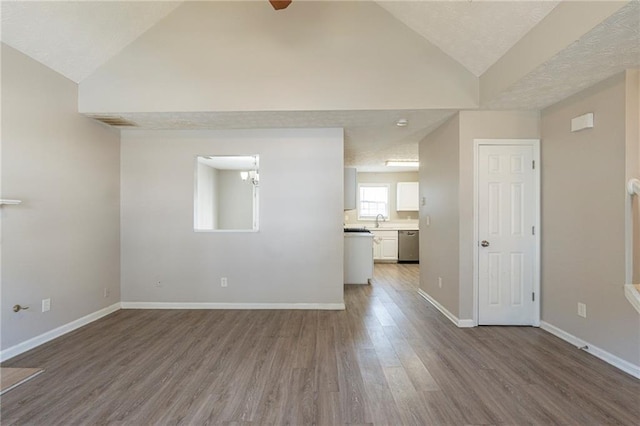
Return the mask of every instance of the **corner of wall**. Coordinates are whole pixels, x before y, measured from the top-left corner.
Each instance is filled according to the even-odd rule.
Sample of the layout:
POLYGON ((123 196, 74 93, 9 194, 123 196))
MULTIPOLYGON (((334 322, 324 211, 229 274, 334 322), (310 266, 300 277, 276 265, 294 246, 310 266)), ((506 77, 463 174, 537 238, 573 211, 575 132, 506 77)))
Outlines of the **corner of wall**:
POLYGON ((23 344, 102 310, 120 300, 119 255, 120 244, 119 179, 119 137, 110 129, 77 113, 78 91, 77 84, 18 51, 2 44, 2 166, 1 175, 3 196, 22 199, 22 205, 2 213, 2 341, 0 345, 3 351, 23 344), (15 304, 30 306, 32 310, 15 313, 8 308, 15 304), (44 299, 50 299, 50 310, 43 312, 39 307, 44 299))
POLYGON ((629 198, 625 193, 625 172, 628 145, 625 116, 629 111, 625 98, 627 89, 623 73, 611 77, 568 98, 542 111, 542 295, 542 320, 567 334, 636 365, 640 357, 640 331, 637 313, 624 296, 624 286, 628 273, 628 226, 629 198), (595 127, 575 132, 570 131, 570 120, 587 112, 594 112, 595 127), (586 305, 587 315, 579 316, 577 312, 578 302, 586 305), (580 177, 580 185, 574 185, 575 177, 580 177))

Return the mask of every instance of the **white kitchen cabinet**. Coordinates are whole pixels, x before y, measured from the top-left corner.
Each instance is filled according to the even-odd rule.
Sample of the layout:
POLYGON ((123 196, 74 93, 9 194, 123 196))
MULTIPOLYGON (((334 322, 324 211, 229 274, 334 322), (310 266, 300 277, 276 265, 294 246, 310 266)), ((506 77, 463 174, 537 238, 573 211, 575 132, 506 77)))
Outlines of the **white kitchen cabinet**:
POLYGON ((419 211, 419 182, 397 182, 397 202, 396 211, 419 211))
POLYGON ((395 230, 379 230, 371 230, 374 236, 373 245, 373 257, 375 261, 384 261, 393 262, 398 260, 398 232, 395 230))
POLYGON ((356 168, 344 168, 344 210, 356 210, 356 202, 357 180, 357 172, 356 168))
POLYGON ((344 232, 344 284, 369 284, 373 276, 373 268, 372 245, 373 236, 369 233, 351 232, 344 232))

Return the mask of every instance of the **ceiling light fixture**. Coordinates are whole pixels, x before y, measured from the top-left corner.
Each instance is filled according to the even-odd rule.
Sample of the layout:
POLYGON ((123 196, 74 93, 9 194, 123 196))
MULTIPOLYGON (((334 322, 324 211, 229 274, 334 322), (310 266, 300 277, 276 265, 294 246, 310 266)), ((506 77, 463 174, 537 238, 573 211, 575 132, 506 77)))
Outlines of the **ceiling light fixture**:
POLYGON ((408 124, 408 120, 403 118, 397 120, 396 125, 399 127, 406 127, 408 124))
POLYGON ((419 167, 419 161, 411 160, 389 160, 385 162, 385 165, 391 167, 419 167))
POLYGON ((290 5, 292 1, 290 0, 269 0, 272 6, 275 10, 281 10, 286 8, 290 5))

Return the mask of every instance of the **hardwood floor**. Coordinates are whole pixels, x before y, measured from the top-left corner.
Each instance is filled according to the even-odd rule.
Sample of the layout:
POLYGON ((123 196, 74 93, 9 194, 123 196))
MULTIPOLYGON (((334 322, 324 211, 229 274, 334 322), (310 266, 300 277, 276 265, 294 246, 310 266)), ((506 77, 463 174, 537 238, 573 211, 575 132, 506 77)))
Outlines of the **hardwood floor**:
POLYGON ((539 329, 519 327, 484 327, 460 330, 417 295, 418 265, 381 265, 377 265, 372 286, 345 286, 346 311, 122 310, 4 363, 3 367, 43 367, 47 371, 1 397, 2 424, 54 425, 59 424, 326 424, 450 425, 465 424, 615 424, 638 425, 640 417, 640 381, 539 329))

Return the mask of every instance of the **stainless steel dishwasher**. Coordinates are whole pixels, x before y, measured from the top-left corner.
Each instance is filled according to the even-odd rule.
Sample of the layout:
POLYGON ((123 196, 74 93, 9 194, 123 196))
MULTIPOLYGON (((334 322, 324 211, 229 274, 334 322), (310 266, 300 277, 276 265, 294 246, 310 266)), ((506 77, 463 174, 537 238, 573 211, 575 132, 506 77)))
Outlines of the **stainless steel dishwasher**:
POLYGON ((419 262, 419 231, 415 230, 400 230, 398 233, 398 262, 419 262))

